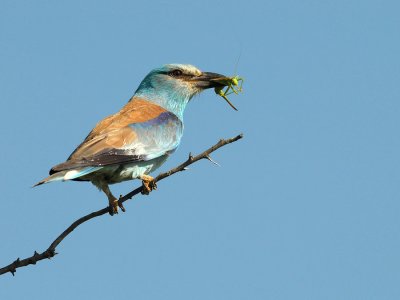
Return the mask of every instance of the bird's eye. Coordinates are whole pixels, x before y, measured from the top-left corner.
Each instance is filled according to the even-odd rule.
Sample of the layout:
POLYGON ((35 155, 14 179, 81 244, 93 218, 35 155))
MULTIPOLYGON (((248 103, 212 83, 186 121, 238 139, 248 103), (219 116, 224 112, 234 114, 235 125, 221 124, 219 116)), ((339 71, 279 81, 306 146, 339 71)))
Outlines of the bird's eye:
POLYGON ((177 77, 181 76, 183 73, 181 70, 177 69, 172 71, 169 73, 170 76, 177 77))

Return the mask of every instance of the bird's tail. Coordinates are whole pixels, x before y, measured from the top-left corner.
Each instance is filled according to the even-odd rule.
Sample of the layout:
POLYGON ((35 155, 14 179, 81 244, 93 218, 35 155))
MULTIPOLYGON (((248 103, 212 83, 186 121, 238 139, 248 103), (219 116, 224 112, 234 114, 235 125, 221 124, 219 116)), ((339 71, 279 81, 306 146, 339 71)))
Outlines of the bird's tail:
POLYGON ((94 172, 100 169, 102 169, 102 167, 85 167, 87 168, 79 169, 65 170, 57 172, 40 181, 34 185, 32 186, 34 187, 47 183, 49 183, 55 181, 59 181, 72 180, 83 176, 94 172))
POLYGON ((60 181, 64 180, 64 178, 65 174, 69 171, 63 171, 55 173, 40 181, 31 187, 34 187, 47 183, 55 181, 60 181))

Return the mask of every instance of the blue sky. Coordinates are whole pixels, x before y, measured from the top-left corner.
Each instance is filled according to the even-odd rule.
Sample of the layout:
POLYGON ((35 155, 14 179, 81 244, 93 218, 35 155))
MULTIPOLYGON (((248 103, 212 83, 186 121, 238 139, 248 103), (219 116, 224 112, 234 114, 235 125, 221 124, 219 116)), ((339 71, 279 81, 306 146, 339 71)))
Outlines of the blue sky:
MULTIPOLYGON (((78 217, 105 206, 107 199, 90 184, 72 182, 56 183, 33 189, 29 187, 45 176, 50 167, 65 160, 100 119, 119 110, 134 92, 143 77, 153 68, 168 63, 191 63, 204 70, 245 77, 244 93, 231 99, 240 110, 236 113, 210 90, 192 100, 185 114, 185 133, 180 148, 159 171, 165 171, 184 160, 189 152, 198 153, 217 141, 244 132, 244 139, 212 155, 221 168, 204 161, 192 166, 190 170, 159 183, 159 189, 148 197, 139 197, 126 204, 127 212, 113 217, 103 216, 82 225, 60 244, 55 259, 17 270, 16 277, 7 274, 0 278, 0 299, 69 299, 73 298, 168 299, 400 299, 400 223, 399 154, 400 72, 399 5, 397 1, 156 1, 145 3, 126 1, 4 1, 0 3, 0 44, 1 154, 2 216, 0 220, 0 265, 45 249, 53 239, 78 217)), ((114 194, 123 194, 138 186, 137 181, 111 186, 114 194)))

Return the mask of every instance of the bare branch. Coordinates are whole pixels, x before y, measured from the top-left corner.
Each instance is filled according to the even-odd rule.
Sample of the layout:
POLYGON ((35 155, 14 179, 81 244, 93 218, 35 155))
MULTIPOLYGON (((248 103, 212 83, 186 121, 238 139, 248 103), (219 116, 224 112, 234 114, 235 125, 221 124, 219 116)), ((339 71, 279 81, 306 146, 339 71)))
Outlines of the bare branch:
MULTIPOLYGON (((14 262, 0 269, 0 275, 10 272, 14 276, 16 269, 30 265, 35 265, 39 260, 50 259, 56 255, 56 247, 74 230, 80 225, 85 222, 96 217, 109 213, 109 206, 91 213, 80 218, 74 222, 56 238, 44 252, 40 253, 34 252, 33 256, 23 259, 17 258, 14 262)), ((190 152, 188 159, 184 162, 176 167, 164 173, 159 174, 155 179, 156 182, 166 178, 178 172, 186 170, 188 166, 202 159, 206 159, 214 163, 209 154, 228 144, 235 142, 244 136, 241 134, 237 136, 229 139, 223 139, 213 146, 196 156, 193 156, 190 152)), ((142 191, 142 185, 119 199, 120 204, 130 199, 142 191)))

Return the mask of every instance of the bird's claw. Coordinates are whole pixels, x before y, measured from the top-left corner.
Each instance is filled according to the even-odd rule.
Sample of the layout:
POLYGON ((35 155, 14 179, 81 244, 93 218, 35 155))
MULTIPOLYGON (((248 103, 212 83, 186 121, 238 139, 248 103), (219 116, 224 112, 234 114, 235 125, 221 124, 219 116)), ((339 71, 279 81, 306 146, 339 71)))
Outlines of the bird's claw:
POLYGON ((126 211, 125 207, 124 207, 122 202, 121 201, 121 197, 122 199, 123 195, 120 195, 118 202, 118 205, 120 209, 124 212, 126 211))
POLYGON ((149 194, 152 190, 156 190, 157 189, 157 185, 153 177, 146 175, 144 175, 141 177, 142 181, 142 192, 140 192, 144 195, 149 195, 149 194))
POLYGON ((112 200, 110 200, 109 203, 109 213, 112 217, 114 214, 118 214, 118 200, 116 199, 112 200))
MULTIPOLYGON (((124 212, 126 211, 122 203, 118 200, 114 198, 109 200, 109 213, 112 217, 114 214, 118 214, 118 207, 124 212)), ((119 199, 123 198, 122 197, 122 195, 121 195, 119 199)))

